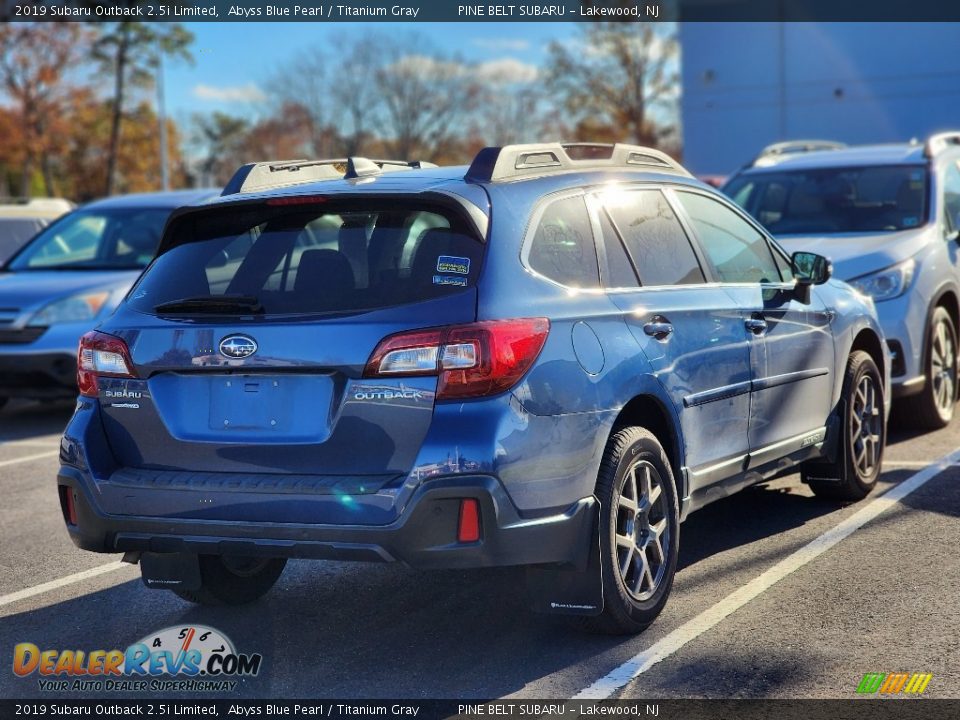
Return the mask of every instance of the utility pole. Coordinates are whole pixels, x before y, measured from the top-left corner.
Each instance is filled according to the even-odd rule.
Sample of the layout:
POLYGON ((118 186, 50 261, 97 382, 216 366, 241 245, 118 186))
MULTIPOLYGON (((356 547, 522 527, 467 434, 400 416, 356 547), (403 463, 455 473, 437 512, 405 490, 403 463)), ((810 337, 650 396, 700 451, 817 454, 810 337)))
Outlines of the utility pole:
POLYGON ((159 143, 161 174, 161 189, 165 191, 169 190, 169 177, 167 143, 167 127, 166 120, 163 57, 163 51, 159 48, 157 58, 156 86, 157 90, 157 101, 159 125, 159 143))

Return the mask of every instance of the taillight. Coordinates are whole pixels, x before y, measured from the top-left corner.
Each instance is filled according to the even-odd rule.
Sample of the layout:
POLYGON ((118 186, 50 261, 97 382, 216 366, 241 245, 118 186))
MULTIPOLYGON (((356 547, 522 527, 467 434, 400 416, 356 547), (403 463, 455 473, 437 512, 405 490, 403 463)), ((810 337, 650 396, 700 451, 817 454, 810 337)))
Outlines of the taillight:
POLYGON ((99 392, 98 377, 134 377, 133 366, 126 343, 120 338, 96 331, 87 332, 81 339, 78 351, 77 372, 77 383, 81 395, 89 397, 97 397, 99 392))
POLYGON ((464 325, 399 333, 385 338, 375 350, 365 368, 364 377, 381 377, 439 375, 437 400, 479 397, 497 394, 514 386, 530 368, 541 351, 549 331, 549 322, 545 317, 481 322, 464 325))

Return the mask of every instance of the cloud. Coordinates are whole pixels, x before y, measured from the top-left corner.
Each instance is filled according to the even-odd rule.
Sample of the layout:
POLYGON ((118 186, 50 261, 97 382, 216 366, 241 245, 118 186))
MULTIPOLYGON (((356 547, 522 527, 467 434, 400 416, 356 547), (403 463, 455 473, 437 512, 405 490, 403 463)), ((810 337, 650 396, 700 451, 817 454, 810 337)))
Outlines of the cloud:
POLYGON ((193 88, 193 95, 202 100, 225 102, 260 102, 265 100, 266 96, 262 90, 253 83, 240 86, 224 86, 220 87, 200 84, 193 88))
POLYGON ((479 64, 476 69, 476 76, 482 81, 495 84, 531 83, 538 77, 539 71, 536 66, 511 58, 503 58, 479 64))
POLYGON ((474 46, 493 51, 522 51, 528 49, 530 45, 529 41, 521 39, 495 38, 474 38, 471 42, 474 46))
POLYGON ((462 63, 440 59, 422 55, 405 55, 389 65, 384 69, 388 72, 400 76, 423 77, 435 76, 441 78, 457 77, 466 73, 467 69, 462 63))

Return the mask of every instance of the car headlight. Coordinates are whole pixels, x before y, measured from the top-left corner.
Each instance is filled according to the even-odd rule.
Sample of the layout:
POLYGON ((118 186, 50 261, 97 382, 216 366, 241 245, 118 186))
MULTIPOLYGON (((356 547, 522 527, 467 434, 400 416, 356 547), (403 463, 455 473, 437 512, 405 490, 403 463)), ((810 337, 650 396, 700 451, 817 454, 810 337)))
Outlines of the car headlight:
POLYGON ((888 300, 900 296, 909 288, 915 269, 915 263, 912 259, 875 273, 851 280, 848 282, 860 292, 871 297, 876 301, 888 300))
POLYGON ((80 322, 94 319, 109 297, 110 292, 92 292, 75 295, 55 301, 42 308, 31 317, 28 325, 46 327, 54 324, 72 322, 80 322))

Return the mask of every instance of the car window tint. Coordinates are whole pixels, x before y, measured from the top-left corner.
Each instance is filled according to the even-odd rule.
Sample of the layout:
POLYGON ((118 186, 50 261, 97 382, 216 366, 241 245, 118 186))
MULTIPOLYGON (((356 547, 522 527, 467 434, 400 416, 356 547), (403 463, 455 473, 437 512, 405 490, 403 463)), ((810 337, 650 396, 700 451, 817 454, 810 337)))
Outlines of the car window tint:
POLYGON ((705 278, 690 242, 672 209, 663 194, 658 190, 618 191, 602 192, 599 197, 630 254, 643 286, 677 285, 703 283, 705 278))
POLYGON ((435 299, 464 291, 475 284, 484 248, 461 218, 440 208, 412 206, 402 202, 379 200, 343 203, 351 207, 335 207, 333 202, 316 208, 290 209, 254 206, 232 215, 215 212, 196 221, 192 229, 184 229, 181 241, 159 256, 143 276, 129 304, 142 312, 155 312, 157 307, 187 298, 218 298, 222 296, 255 296, 266 315, 358 312, 435 299))
POLYGON ((955 230, 960 229, 960 168, 955 164, 951 164, 948 169, 945 175, 944 186, 944 205, 946 217, 946 223, 949 230, 955 230))
POLYGON ((11 263, 11 269, 18 270, 65 268, 88 269, 108 269, 141 268, 147 265, 155 254, 164 225, 170 213, 170 209, 125 209, 82 210, 70 214, 41 231, 11 263))
POLYGON ((595 243, 584 199, 580 196, 555 201, 546 208, 540 219, 529 250, 528 261, 531 268, 548 278, 565 286, 581 288, 599 288, 599 272, 595 243))
POLYGON ((605 257, 603 272, 603 285, 608 288, 629 288, 638 286, 638 280, 620 237, 613 225, 606 212, 601 208, 599 214, 605 257))
POLYGON ((766 240, 755 228, 723 204, 703 195, 680 191, 677 195, 689 215, 702 247, 721 281, 732 283, 780 282, 782 278, 766 240))

